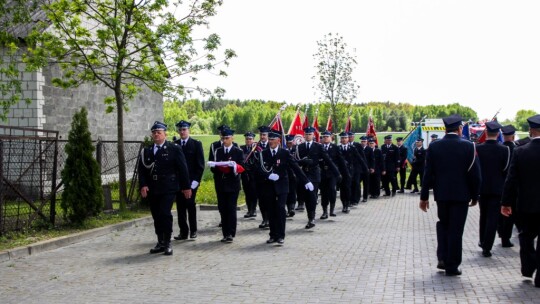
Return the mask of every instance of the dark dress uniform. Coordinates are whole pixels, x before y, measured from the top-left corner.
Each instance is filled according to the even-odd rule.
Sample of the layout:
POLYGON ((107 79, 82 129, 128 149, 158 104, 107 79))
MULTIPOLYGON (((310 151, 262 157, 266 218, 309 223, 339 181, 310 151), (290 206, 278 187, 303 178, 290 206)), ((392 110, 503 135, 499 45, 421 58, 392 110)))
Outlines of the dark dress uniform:
POLYGON ((417 177, 420 176, 420 186, 422 186, 422 181, 424 173, 425 161, 426 151, 423 147, 415 147, 413 160, 411 164, 412 168, 409 178, 407 182, 407 188, 413 187, 412 193, 418 192, 418 186, 417 177))
POLYGON ((252 153, 253 149, 256 144, 254 142, 251 146, 241 145, 240 147, 243 152, 246 158, 251 152, 251 156, 245 161, 244 165, 245 171, 241 174, 242 186, 245 196, 246 205, 248 209, 247 213, 244 217, 248 218, 252 217, 256 217, 256 212, 258 199, 256 183, 256 160, 254 156, 255 152, 252 153))
POLYGON ((402 145, 398 147, 399 157, 399 165, 400 169, 399 174, 399 182, 400 192, 403 193, 404 191, 406 179, 406 171, 407 167, 406 164, 408 153, 407 147, 403 145, 402 145))
MULTIPOLYGON (((268 206, 266 204, 266 200, 261 196, 261 192, 257 190, 256 192, 258 196, 259 205, 259 209, 262 217, 262 221, 258 228, 264 229, 269 228, 268 210, 268 206)), ((259 174, 255 174, 256 189, 259 189, 264 186, 264 180, 259 174)), ((268 142, 262 142, 260 140, 257 144, 257 150, 260 151, 270 148, 268 142)), ((266 126, 262 126, 258 128, 261 133, 266 133, 270 132, 270 128, 266 126)), ((254 163, 259 164, 260 162, 259 158, 260 154, 256 153, 253 158, 254 163)))
MULTIPOLYGON (((148 197, 150 204, 150 208, 154 223, 155 232, 159 242, 151 252, 153 253, 165 251, 170 248, 170 242, 173 229, 173 217, 171 211, 172 205, 178 191, 186 189, 190 189, 190 179, 185 157, 179 146, 166 140, 160 149, 159 147, 154 155, 154 149, 155 145, 144 149, 138 167, 140 188, 148 187, 148 197)), ((172 248, 170 252, 172 255, 172 248)))
MULTIPOLYGON (((321 144, 314 141, 310 143, 307 142, 297 145, 298 155, 300 159, 298 163, 301 167, 304 173, 314 186, 314 190, 310 191, 304 187, 297 187, 298 191, 303 193, 301 194, 305 200, 309 224, 305 228, 310 228, 314 226, 315 212, 316 214, 317 195, 321 178, 321 171, 319 165, 319 159, 329 163, 332 162, 331 161, 328 155, 324 150, 321 144), (308 149, 308 144, 310 145, 308 149)), ((336 176, 340 176, 335 165, 330 168, 336 176)))
POLYGON ((508 167, 510 159, 510 152, 509 148, 497 142, 497 140, 486 140, 484 143, 477 146, 477 151, 481 166, 482 180, 479 203, 480 211, 479 234, 479 243, 483 250, 483 255, 487 257, 491 256, 491 250, 495 239, 498 220, 500 213, 500 203, 504 181, 506 176, 506 171, 508 167))
POLYGON ((294 171, 299 182, 305 184, 309 181, 298 165, 293 159, 289 151, 278 146, 274 155, 272 149, 268 148, 258 152, 261 163, 257 167, 257 173, 262 181, 261 186, 258 190, 260 193, 260 198, 266 205, 268 209, 268 217, 270 230, 269 234, 271 238, 266 242, 271 243, 275 242, 282 243, 285 237, 286 215, 286 211, 285 207, 289 190, 289 169, 294 171), (279 179, 275 180, 269 179, 271 174, 277 175, 279 179))
MULTIPOLYGON (((448 133, 442 139, 431 143, 426 156, 426 164, 421 193, 421 201, 427 201, 429 197, 429 189, 433 188, 434 199, 437 203, 438 221, 436 225, 437 237, 437 255, 439 263, 438 267, 445 269, 447 275, 460 275, 458 268, 462 260, 462 238, 470 201, 478 199, 481 181, 480 166, 476 156, 476 151, 473 143, 463 140, 455 133, 448 133)), ((461 124, 462 118, 456 114, 443 120, 449 129, 448 125, 457 127, 457 123, 461 124)))
POLYGON ((352 145, 341 145, 341 153, 342 153, 348 168, 349 174, 351 177, 349 183, 345 177, 344 181, 340 187, 340 196, 343 206, 343 213, 349 213, 351 205, 355 204, 355 185, 357 190, 359 190, 360 177, 363 173, 367 171, 367 166, 364 160, 361 156, 358 150, 352 145))
POLYGON ((370 174, 370 192, 371 198, 377 198, 380 196, 381 182, 381 174, 384 169, 384 165, 382 153, 380 149, 375 147, 373 148, 369 147, 372 149, 374 157, 374 172, 370 174))
POLYGON ((381 150, 383 157, 385 175, 382 175, 382 182, 385 192, 385 196, 389 196, 390 194, 395 195, 398 187, 396 175, 398 170, 396 169, 400 167, 400 163, 399 152, 397 146, 393 144, 388 145, 384 144, 381 148, 381 150), (392 190, 390 190, 390 183, 392 186, 392 190))
MULTIPOLYGON (((540 136, 532 139, 528 144, 521 146, 515 148, 504 186, 501 202, 503 207, 509 207, 516 206, 512 209, 512 213, 518 217, 520 231, 519 235, 520 247, 521 270, 522 276, 531 277, 536 270, 534 283, 536 287, 540 287, 540 247, 537 240, 536 249, 534 244, 540 233, 540 195, 538 185, 538 177, 540 170, 540 136)), ((540 129, 540 115, 536 115, 528 119, 530 127, 540 129)))
MULTIPOLYGON (((513 227, 515 223, 515 213, 507 217, 501 214, 499 216, 498 229, 497 229, 499 237, 501 238, 501 242, 503 247, 514 247, 510 239, 512 236, 513 227)), ((502 143, 509 148, 511 156, 512 159, 513 152, 516 145, 513 141, 506 141, 502 143)), ((511 207, 515 210, 515 205, 511 207)), ((504 126, 503 128, 503 135, 504 133, 504 126)), ((506 172, 505 173, 505 180, 506 178, 506 172)), ((516 222, 516 228, 518 225, 516 222)), ((515 133, 515 128, 513 132, 515 133)))
POLYGON ((321 203, 323 211, 322 219, 328 218, 328 206, 330 206, 330 214, 335 216, 334 210, 336 201, 337 193, 336 186, 341 174, 345 168, 345 162, 338 147, 332 143, 327 144, 322 144, 324 150, 328 153, 329 157, 332 161, 329 163, 323 160, 319 164, 321 168, 321 181, 320 185, 321 199, 321 203), (330 168, 337 165, 339 169, 338 168, 339 175, 335 175, 335 171, 330 168))
MULTIPOLYGON (((240 174, 236 174, 232 168, 226 167, 224 171, 222 167, 212 167, 211 170, 213 172, 214 182, 218 203, 218 208, 221 216, 222 230, 224 241, 232 241, 236 234, 237 220, 236 207, 237 209, 237 201, 241 185, 241 179, 240 174)), ((227 149, 229 149, 228 153, 225 153, 225 147, 220 147, 215 150, 215 162, 230 161, 234 161, 239 165, 243 165, 244 156, 242 150, 233 145, 227 149)))
POLYGON ((368 197, 370 192, 370 180, 371 172, 372 168, 374 170, 375 163, 374 152, 367 144, 365 147, 362 147, 368 169, 361 177, 361 182, 363 186, 363 195, 362 193, 363 202, 367 202, 368 197))
MULTIPOLYGON (((187 239, 188 233, 191 238, 196 238, 197 227, 196 206, 195 200, 198 187, 192 188, 192 195, 190 199, 186 199, 182 192, 178 192, 176 196, 176 201, 178 216, 178 223, 180 231, 178 236, 174 239, 187 239)), ((186 160, 187 165, 191 182, 196 181, 200 185, 204 169, 204 154, 201 141, 189 137, 185 140, 180 139, 175 142, 181 147, 186 160)))
POLYGON ((352 142, 348 144, 353 147, 357 152, 360 157, 360 159, 354 163, 355 171, 354 169, 353 175, 351 179, 351 196, 350 205, 358 205, 362 196, 360 182, 365 173, 369 171, 368 168, 366 158, 364 154, 364 151, 360 143, 356 142, 352 142))

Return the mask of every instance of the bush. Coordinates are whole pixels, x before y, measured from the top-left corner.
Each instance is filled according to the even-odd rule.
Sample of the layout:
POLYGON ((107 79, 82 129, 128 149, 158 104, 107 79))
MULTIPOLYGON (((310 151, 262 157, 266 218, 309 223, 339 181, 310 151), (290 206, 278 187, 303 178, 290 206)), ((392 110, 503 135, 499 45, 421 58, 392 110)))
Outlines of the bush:
POLYGON ((64 211, 64 217, 68 219, 75 224, 82 224, 88 217, 98 215, 103 208, 104 201, 102 191, 100 170, 97 162, 93 157, 94 146, 92 145, 91 136, 88 128, 87 111, 83 106, 80 112, 75 113, 68 136, 68 142, 65 148, 67 156, 64 168, 61 174, 64 185, 61 206, 64 211))

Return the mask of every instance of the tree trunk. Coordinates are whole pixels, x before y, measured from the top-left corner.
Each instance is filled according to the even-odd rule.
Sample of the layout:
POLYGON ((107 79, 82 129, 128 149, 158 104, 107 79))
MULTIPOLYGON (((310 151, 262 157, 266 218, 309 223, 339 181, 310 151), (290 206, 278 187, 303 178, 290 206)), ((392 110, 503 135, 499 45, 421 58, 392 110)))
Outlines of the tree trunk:
POLYGON ((126 166, 125 161, 124 145, 123 128, 123 98, 119 85, 115 89, 115 94, 117 110, 117 142, 119 177, 119 187, 120 207, 120 211, 126 210, 127 196, 126 166))

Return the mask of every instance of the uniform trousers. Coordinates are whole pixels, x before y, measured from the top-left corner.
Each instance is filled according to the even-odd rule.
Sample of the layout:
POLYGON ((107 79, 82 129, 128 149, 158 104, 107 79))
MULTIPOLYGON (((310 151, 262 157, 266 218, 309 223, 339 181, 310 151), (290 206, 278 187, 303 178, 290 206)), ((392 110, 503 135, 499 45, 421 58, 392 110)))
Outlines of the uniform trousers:
POLYGON ((351 191, 350 202, 356 204, 360 202, 361 193, 360 182, 361 178, 361 174, 358 170, 354 170, 351 181, 351 191))
POLYGON ((406 167, 401 167, 399 173, 398 171, 399 177, 399 182, 400 180, 399 187, 400 185, 400 190, 404 190, 406 179, 406 167))
POLYGON ((287 199, 287 193, 277 194, 274 189, 273 185, 267 185, 262 197, 264 197, 263 199, 267 205, 268 209, 268 216, 270 231, 269 233, 270 237, 274 239, 285 238, 286 212, 285 207, 287 199))
POLYGON ((363 187, 363 194, 362 196, 364 200, 367 200, 369 194, 370 184, 370 175, 369 170, 368 172, 364 172, 361 176, 361 178, 360 182, 362 183, 363 187))
POLYGON ((297 198, 297 194, 296 188, 297 186, 296 179, 289 176, 289 191, 287 197, 287 211, 289 212, 294 211, 296 203, 297 198))
POLYGON ((323 211, 327 211, 328 205, 335 206, 337 193, 336 192, 336 185, 337 181, 335 177, 331 176, 327 176, 323 178, 321 178, 321 182, 319 186, 321 194, 321 203, 323 210, 323 211))
POLYGON ((519 213, 520 232, 519 235, 520 249, 521 269, 522 275, 530 277, 536 270, 535 284, 540 282, 540 229, 540 213, 519 213), (536 240, 536 249, 535 246, 535 238, 536 240))
POLYGON ((237 211, 236 213, 237 205, 237 201, 239 193, 238 191, 230 192, 216 191, 218 203, 218 209, 220 213, 222 226, 222 232, 224 237, 230 236, 235 237, 236 233, 237 221, 237 211))
POLYGON ((462 241, 464 228, 469 207, 468 202, 452 201, 437 201, 437 211, 439 220, 436 225, 437 241, 437 256, 439 260, 444 261, 446 267, 446 271, 456 271, 462 260, 462 241))
POLYGON ((315 214, 318 197, 319 182, 312 182, 314 189, 313 191, 308 191, 310 190, 305 189, 305 185, 301 185, 303 186, 296 189, 300 189, 302 190, 298 192, 302 194, 303 199, 304 197, 305 202, 306 210, 308 213, 308 218, 312 213, 314 218, 315 214))
MULTIPOLYGON (((261 196, 264 194, 259 191, 256 192, 258 199, 259 207, 263 220, 268 220, 268 207, 263 197, 261 196)), ((256 184, 256 189, 263 189, 265 184, 265 182, 263 181, 257 181, 256 184)))
POLYGON ((149 192, 150 208, 154 223, 155 232, 158 237, 165 236, 169 236, 169 241, 173 230, 172 228, 173 224, 173 217, 171 212, 172 206, 176 195, 173 191, 172 193, 154 194, 150 190, 149 192))
POLYGON ((245 200, 247 208, 249 213, 254 213, 256 212, 257 204, 257 191, 256 182, 254 177, 252 174, 244 172, 241 176, 242 186, 245 196, 245 200))
POLYGON ((501 197, 498 195, 483 195, 481 194, 479 199, 480 217, 479 229, 480 243, 483 249, 489 251, 492 249, 496 234, 497 226, 501 207, 500 203, 501 197))
POLYGON ((398 186, 397 184, 397 180, 396 176, 397 172, 393 171, 386 171, 386 175, 382 175, 382 184, 384 188, 385 192, 386 195, 390 195, 390 183, 392 186, 392 192, 393 192, 397 191, 398 186))
POLYGON ((342 180, 340 184, 340 199, 344 208, 349 206, 349 202, 351 201, 351 183, 352 179, 348 176, 342 176, 342 180))
POLYGON ((380 192, 381 176, 380 172, 375 172, 371 174, 370 175, 370 184, 369 182, 370 190, 370 195, 376 197, 380 196, 380 192))
POLYGON ((180 236, 188 236, 189 232, 194 233, 197 231, 196 205, 195 203, 196 195, 198 188, 192 190, 192 195, 190 199, 186 199, 184 195, 181 191, 176 193, 176 201, 178 217, 178 221, 180 232, 180 236))
POLYGON ((411 188, 412 186, 414 190, 418 190, 418 184, 417 177, 420 176, 420 186, 422 186, 423 173, 424 173, 423 169, 421 170, 413 168, 409 176, 406 186, 406 188, 411 188))

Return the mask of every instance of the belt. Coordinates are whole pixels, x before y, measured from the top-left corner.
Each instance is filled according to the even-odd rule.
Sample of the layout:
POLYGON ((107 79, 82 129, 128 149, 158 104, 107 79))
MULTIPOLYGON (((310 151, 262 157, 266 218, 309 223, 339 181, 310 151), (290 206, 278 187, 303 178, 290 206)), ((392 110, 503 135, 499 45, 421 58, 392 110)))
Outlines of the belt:
POLYGON ((173 175, 152 175, 152 180, 156 181, 161 180, 172 177, 175 177, 174 173, 173 175))

